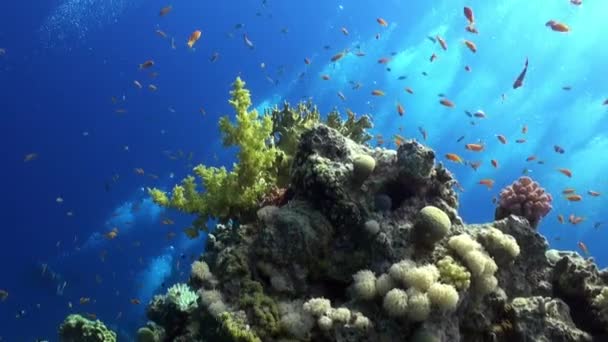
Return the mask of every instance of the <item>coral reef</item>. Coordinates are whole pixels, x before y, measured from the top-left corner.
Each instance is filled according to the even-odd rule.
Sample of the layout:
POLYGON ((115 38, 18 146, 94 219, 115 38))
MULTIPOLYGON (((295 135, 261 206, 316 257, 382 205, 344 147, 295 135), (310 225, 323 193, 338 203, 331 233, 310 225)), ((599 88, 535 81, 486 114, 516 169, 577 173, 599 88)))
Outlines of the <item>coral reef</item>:
MULTIPOLYGON (((315 107, 301 105, 296 116, 287 106, 271 115, 276 120, 298 126, 293 129, 273 128, 279 142, 265 146, 289 157, 289 173, 273 171, 271 188, 285 190, 275 195, 269 191, 250 207, 252 215, 239 215, 218 225, 208 236, 205 252, 193 263, 189 285, 181 285, 180 301, 170 292, 155 297, 148 307, 149 324, 139 332, 147 338, 162 336, 163 341, 487 341, 575 341, 608 340, 608 271, 599 271, 591 259, 584 259, 574 252, 547 251, 547 243, 534 227, 550 207, 550 197, 530 180, 521 179, 510 188, 520 201, 508 204, 509 214, 487 224, 465 224, 458 215, 458 200, 453 189, 455 181, 449 171, 435 161, 434 152, 416 141, 404 141, 397 151, 367 146, 364 131, 352 129, 353 118, 333 127, 320 123, 315 107), (188 293, 186 305, 182 305, 184 292, 188 293)), ((241 192, 233 192, 228 188, 224 197, 248 196, 241 192)))
POLYGON ((495 219, 499 220, 512 214, 524 217, 529 221, 532 227, 536 227, 542 218, 548 214, 552 208, 552 198, 537 182, 526 176, 522 176, 512 184, 501 190, 495 215, 495 219))
POLYGON ((106 327, 101 321, 97 320, 93 321, 77 314, 73 314, 66 317, 66 318, 59 328, 59 339, 63 342, 117 342, 117 335, 106 327))

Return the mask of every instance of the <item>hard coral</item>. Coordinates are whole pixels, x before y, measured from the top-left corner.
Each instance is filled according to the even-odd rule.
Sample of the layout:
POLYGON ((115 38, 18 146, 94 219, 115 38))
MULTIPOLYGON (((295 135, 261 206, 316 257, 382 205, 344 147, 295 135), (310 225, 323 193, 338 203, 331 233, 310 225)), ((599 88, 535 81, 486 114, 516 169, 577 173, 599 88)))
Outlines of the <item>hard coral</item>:
POLYGON ((97 320, 93 321, 79 315, 73 314, 67 317, 61 325, 59 329, 59 333, 60 341, 67 342, 116 342, 116 333, 108 329, 101 321, 97 320))
POLYGON ((509 186, 505 187, 501 192, 495 215, 495 219, 500 220, 512 214, 526 218, 532 227, 536 227, 542 218, 547 215, 552 208, 551 204, 552 198, 550 194, 545 191, 540 185, 529 177, 523 176, 509 186))

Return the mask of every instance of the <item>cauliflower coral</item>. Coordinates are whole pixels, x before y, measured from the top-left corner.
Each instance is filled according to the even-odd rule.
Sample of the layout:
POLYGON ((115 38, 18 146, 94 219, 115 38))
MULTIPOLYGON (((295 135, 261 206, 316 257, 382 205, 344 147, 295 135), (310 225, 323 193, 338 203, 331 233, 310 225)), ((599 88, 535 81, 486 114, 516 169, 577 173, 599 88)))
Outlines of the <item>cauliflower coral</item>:
POLYGON ((532 227, 536 227, 541 219, 549 213, 552 208, 552 196, 544 190, 540 185, 529 177, 523 176, 512 184, 506 187, 501 191, 495 216, 496 220, 504 218, 512 214, 526 218, 530 223, 532 227))

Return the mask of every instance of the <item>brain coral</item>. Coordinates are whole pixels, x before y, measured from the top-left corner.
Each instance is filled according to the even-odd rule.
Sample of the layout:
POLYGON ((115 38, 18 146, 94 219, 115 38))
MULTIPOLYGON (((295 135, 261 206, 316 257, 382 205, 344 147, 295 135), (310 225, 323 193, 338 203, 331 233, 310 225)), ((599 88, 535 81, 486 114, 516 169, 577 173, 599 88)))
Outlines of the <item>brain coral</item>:
POLYGON ((512 214, 526 218, 530 222, 531 226, 536 227, 542 217, 546 216, 552 208, 552 196, 544 190, 540 185, 529 177, 523 176, 510 185, 506 187, 501 191, 495 216, 496 220, 504 218, 512 214))

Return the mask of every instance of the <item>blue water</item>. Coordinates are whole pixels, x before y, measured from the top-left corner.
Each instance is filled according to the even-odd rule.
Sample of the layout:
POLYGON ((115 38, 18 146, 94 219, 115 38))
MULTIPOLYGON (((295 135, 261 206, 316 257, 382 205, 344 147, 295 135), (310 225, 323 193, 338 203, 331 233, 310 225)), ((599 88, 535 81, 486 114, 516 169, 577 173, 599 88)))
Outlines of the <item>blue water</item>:
POLYGON ((158 208, 147 199, 145 188, 155 186, 167 189, 186 175, 194 164, 231 165, 232 153, 221 149, 216 119, 232 112, 227 102, 231 82, 239 75, 245 80, 260 111, 272 104, 312 97, 324 114, 335 107, 373 115, 376 134, 382 134, 387 145, 395 134, 420 139, 419 126, 428 131, 428 143, 443 162, 445 153, 457 153, 467 160, 484 162, 476 172, 469 166, 446 162, 464 188, 459 212, 467 222, 484 222, 493 219, 492 197, 522 174, 524 168, 554 196, 554 207, 539 228, 555 248, 576 250, 581 240, 602 267, 608 265, 608 255, 603 249, 607 226, 592 227, 607 218, 608 184, 605 177, 608 166, 608 106, 601 105, 608 96, 606 81, 608 51, 605 42, 607 2, 589 1, 578 7, 566 1, 417 1, 266 1, 174 1, 172 12, 163 18, 157 15, 166 2, 154 0, 60 0, 52 1, 13 1, 0 12, 0 47, 7 50, 0 58, 0 106, 2 122, 2 237, 0 241, 0 287, 10 295, 0 306, 0 336, 6 341, 56 340, 57 326, 69 312, 94 313, 127 340, 145 319, 144 306, 129 303, 135 297, 144 303, 165 286, 187 277, 190 261, 203 250, 204 238, 190 242, 180 233, 192 218, 158 208), (466 33, 462 8, 466 5, 474 8, 479 36, 466 33), (510 87, 528 57, 530 65, 523 87, 515 90, 510 87), (568 33, 554 32, 544 25, 550 19, 566 22, 573 30, 568 33), (584 196, 580 203, 567 202, 560 191, 571 186, 584 196), (585 217, 580 225, 558 224, 557 214, 585 217), (487 145, 484 153, 465 152, 462 144, 480 141, 487 145), (192 51, 185 47, 187 38, 197 28, 204 32, 192 51), (156 79, 137 66, 150 58, 155 61, 156 79), (426 37, 439 34, 448 41, 447 52, 426 37), (488 118, 471 120, 463 112, 483 109, 488 118), (457 105, 452 110, 438 104, 441 92, 457 105), (529 126, 525 144, 515 144, 523 125, 529 126), (474 55, 462 43, 463 38, 475 41, 478 51, 474 55), (350 53, 336 63, 329 62, 332 55, 348 49, 350 53), (483 178, 495 179, 492 191, 477 183, 483 178), (118 238, 109 241, 102 235, 119 226, 118 238), (525 162, 526 157, 535 154, 546 163, 525 162), (564 167, 573 170, 570 179, 555 170, 564 167), (510 144, 501 145, 494 135, 507 135, 510 144), (242 40, 245 32, 254 43, 250 50, 242 40), (406 116, 397 115, 396 103, 404 105, 406 116), (372 97, 371 90, 382 89, 387 96, 372 97), (586 196, 588 189, 607 194, 596 197, 586 196), (380 16, 390 24, 383 28, 375 21, 380 16), (36 153, 37 159, 24 163, 25 155, 36 153), (349 81, 362 83, 360 90, 352 90, 349 81), (564 155, 553 152, 556 144, 566 149, 564 155), (490 158, 500 161, 498 170, 489 165, 490 158), (386 66, 376 62, 382 57, 392 58, 386 66), (80 297, 91 297, 91 303, 79 305, 80 297), (161 29, 170 37, 163 39, 154 30, 161 29), (155 93, 146 88, 151 82, 159 88, 155 93), (358 49, 367 53, 363 58, 353 55, 358 49), (209 61, 214 52, 220 53, 217 62, 209 61), (140 81, 145 89, 137 89, 132 81, 140 81), (428 62, 432 53, 439 55, 437 61, 428 62), (331 75, 331 81, 321 80, 321 74, 331 75), (145 175, 137 175, 134 168, 143 168, 145 175), (176 49, 171 49, 170 36, 175 38, 176 49), (404 92, 406 86, 414 89, 414 95, 404 92), (341 90, 346 102, 336 95, 341 90), (175 224, 161 224, 168 218, 175 224), (65 285, 62 295, 56 289, 65 285))

